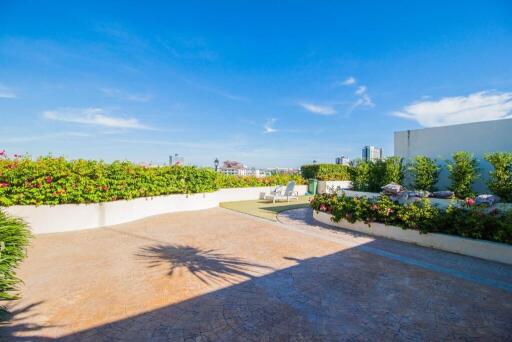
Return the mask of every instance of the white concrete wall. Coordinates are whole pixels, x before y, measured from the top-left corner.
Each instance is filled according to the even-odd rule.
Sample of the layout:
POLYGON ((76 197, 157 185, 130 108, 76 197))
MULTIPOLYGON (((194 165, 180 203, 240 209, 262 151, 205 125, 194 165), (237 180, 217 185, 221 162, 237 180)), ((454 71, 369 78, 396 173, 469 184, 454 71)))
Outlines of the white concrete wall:
POLYGON ((329 193, 333 193, 332 189, 340 188, 343 189, 348 189, 352 188, 352 182, 350 181, 318 181, 317 189, 317 193, 320 194, 329 193))
MULTIPOLYGON (((184 211, 200 210, 218 207, 220 202, 251 200, 259 199, 262 192, 268 192, 276 187, 265 187, 241 188, 222 189, 216 192, 185 195, 181 194, 108 202, 88 204, 74 204, 30 206, 13 206, 2 209, 11 215, 23 218, 29 225, 34 234, 61 232, 103 227, 132 221, 155 215, 184 211)), ((304 195, 306 191, 306 185, 295 186, 300 195, 304 195)))
POLYGON ((378 236, 438 249, 446 251, 509 264, 512 264, 512 246, 506 244, 460 237, 443 234, 434 233, 422 234, 418 231, 414 230, 408 230, 393 226, 387 226, 381 223, 371 223, 370 227, 366 224, 362 222, 351 223, 345 220, 336 223, 331 220, 332 215, 322 212, 314 212, 313 216, 315 220, 333 226, 351 230, 370 235, 378 236))
MULTIPOLYGON (((395 132, 394 137, 394 155, 410 159, 417 155, 424 155, 433 158, 444 160, 450 159, 453 153, 459 151, 467 151, 473 153, 480 161, 481 172, 482 176, 475 184, 475 191, 480 192, 488 192, 485 182, 492 167, 490 164, 483 159, 484 154, 489 152, 512 151, 512 119, 505 119, 501 120, 437 127, 395 132)), ((444 170, 440 176, 439 188, 444 189, 449 185, 448 173, 443 166, 444 170)))

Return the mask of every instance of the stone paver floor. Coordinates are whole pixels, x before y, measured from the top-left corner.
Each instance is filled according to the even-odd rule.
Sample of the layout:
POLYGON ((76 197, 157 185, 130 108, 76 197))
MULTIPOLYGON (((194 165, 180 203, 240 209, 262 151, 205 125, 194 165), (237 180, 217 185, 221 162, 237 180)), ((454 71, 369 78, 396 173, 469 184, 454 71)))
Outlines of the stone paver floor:
POLYGON ((65 341, 248 341, 459 340, 507 341, 512 339, 512 267, 388 240, 378 239, 323 227, 312 221, 310 209, 299 209, 280 213, 276 223, 219 208, 210 210, 164 215, 101 229, 37 236, 29 250, 29 256, 20 269, 19 275, 25 282, 22 299, 9 305, 14 314, 11 323, 0 328, 0 340, 31 341, 58 338, 65 341))

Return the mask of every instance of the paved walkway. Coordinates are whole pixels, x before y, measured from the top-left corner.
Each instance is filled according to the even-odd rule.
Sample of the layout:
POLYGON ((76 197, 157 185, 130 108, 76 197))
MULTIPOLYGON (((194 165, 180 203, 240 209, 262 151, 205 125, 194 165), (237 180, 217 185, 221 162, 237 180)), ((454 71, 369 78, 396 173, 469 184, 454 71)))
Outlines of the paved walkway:
POLYGON ((29 257, 18 272, 25 282, 22 301, 10 304, 15 316, 9 326, 0 328, 0 340, 43 340, 57 337, 66 341, 276 341, 405 340, 475 340, 504 341, 512 339, 512 267, 396 242, 327 229, 312 222, 310 210, 300 209, 279 214, 279 224, 218 208, 206 211, 171 214, 102 229, 38 236, 29 250, 29 257))

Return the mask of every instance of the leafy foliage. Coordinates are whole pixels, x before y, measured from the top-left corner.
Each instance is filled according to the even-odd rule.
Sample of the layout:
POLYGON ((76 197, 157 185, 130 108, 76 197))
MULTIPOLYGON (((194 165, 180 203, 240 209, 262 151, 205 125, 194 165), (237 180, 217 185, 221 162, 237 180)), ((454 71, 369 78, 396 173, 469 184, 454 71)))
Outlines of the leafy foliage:
POLYGON ((485 155, 485 159, 493 165, 494 169, 490 173, 490 178, 487 184, 489 188, 492 192, 500 197, 506 201, 512 201, 512 152, 498 152, 496 153, 490 153, 485 155))
POLYGON ((452 157, 452 161, 449 162, 447 166, 450 173, 450 178, 452 183, 450 189, 454 192, 457 197, 462 198, 475 196, 472 187, 473 183, 479 175, 478 170, 478 162, 471 153, 463 151, 453 153, 452 157))
POLYGON ((352 184, 354 189, 360 191, 366 191, 379 192, 381 191, 381 187, 392 182, 399 184, 403 183, 404 171, 403 159, 399 157, 390 157, 385 160, 379 160, 367 162, 361 161, 356 162, 350 170, 352 184))
POLYGON ((16 276, 15 269, 24 258, 26 254, 25 249, 29 242, 31 234, 25 223, 21 219, 10 217, 0 210, 0 300, 12 300, 19 297, 12 291, 17 291, 17 286, 20 281, 16 276))
POLYGON ((414 180, 413 185, 414 189, 418 190, 429 191, 435 191, 435 185, 438 181, 439 178, 440 168, 435 160, 425 156, 417 155, 413 160, 409 168, 414 180))
POLYGON ((282 185, 286 185, 289 181, 293 181, 297 184, 306 184, 306 181, 300 175, 296 174, 275 174, 271 176, 259 178, 252 176, 237 176, 221 174, 218 174, 216 178, 216 184, 217 188, 231 188, 252 187, 265 186, 282 185))
POLYGON ((350 167, 348 165, 334 164, 313 164, 309 165, 303 165, 301 168, 302 177, 305 179, 316 179, 324 181, 346 181, 350 180, 350 175, 349 171, 350 167))
POLYGON ((349 197, 345 195, 339 196, 327 194, 315 196, 311 203, 311 207, 315 210, 330 213, 334 222, 344 219, 352 223, 361 221, 371 225, 371 222, 378 222, 390 225, 400 226, 405 229, 415 229, 423 233, 436 232, 449 234, 478 239, 482 239, 512 244, 512 210, 505 211, 472 205, 462 207, 451 206, 444 212, 431 204, 428 199, 424 199, 403 205, 393 202, 388 196, 381 196, 375 199, 370 199, 362 197, 349 197))
POLYGON ((33 160, 29 158, 0 159, 0 206, 23 205, 61 204, 68 203, 93 203, 181 193, 191 193, 210 192, 226 187, 242 187, 284 184, 289 180, 294 180, 299 184, 304 184, 303 180, 298 176, 277 175, 264 178, 230 176, 219 174, 212 169, 187 166, 148 167, 128 162, 115 162, 108 164, 101 161, 87 160, 69 160, 49 156, 33 160))
POLYGON ((354 190, 363 191, 370 191, 370 164, 366 162, 360 161, 356 161, 350 170, 350 179, 352 183, 354 190))

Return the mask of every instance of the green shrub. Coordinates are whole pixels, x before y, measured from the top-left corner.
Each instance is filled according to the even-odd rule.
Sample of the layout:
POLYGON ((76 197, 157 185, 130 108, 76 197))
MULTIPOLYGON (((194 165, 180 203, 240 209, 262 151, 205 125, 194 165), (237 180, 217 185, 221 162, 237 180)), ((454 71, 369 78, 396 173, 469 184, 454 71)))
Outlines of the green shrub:
POLYGON ((306 184, 306 181, 300 175, 296 174, 276 174, 266 177, 259 178, 252 176, 237 176, 221 174, 218 174, 216 180, 216 184, 218 188, 234 188, 253 187, 262 186, 285 185, 290 181, 294 181, 297 185, 306 184))
POLYGON ((490 153, 485 155, 485 159, 493 165, 494 169, 490 173, 490 178, 487 184, 489 188, 492 192, 500 197, 505 201, 512 202, 512 152, 498 152, 496 153, 490 153))
POLYGON ((383 186, 392 182, 399 184, 402 184, 404 176, 404 172, 403 159, 399 157, 389 157, 384 160, 377 160, 368 162, 369 168, 369 191, 374 192, 380 192, 382 187, 383 186))
POLYGON ((349 169, 351 168, 347 165, 335 164, 313 164, 309 165, 303 165, 301 168, 301 174, 304 179, 316 179, 324 181, 346 181, 350 180, 350 174, 349 169))
POLYGON ((370 164, 366 162, 360 160, 356 161, 350 170, 350 179, 352 183, 353 189, 359 191, 370 191, 370 164))
POLYGON ((311 207, 315 210, 330 213, 334 222, 344 219, 352 223, 361 221, 371 225, 372 221, 401 227, 405 229, 413 229, 418 230, 422 233, 436 232, 461 236, 471 238, 488 240, 512 244, 512 210, 504 211, 475 206, 456 207, 452 206, 443 211, 431 205, 430 200, 424 199, 403 205, 393 202, 387 195, 372 199, 325 194, 315 196, 311 203, 311 207))
POLYGON ((425 156, 417 155, 413 160, 409 168, 411 172, 413 179, 413 185, 414 189, 418 190, 429 191, 431 192, 436 190, 434 185, 438 182, 440 170, 439 166, 435 160, 425 156))
POLYGON ((460 151, 453 154, 452 159, 447 166, 450 173, 451 185, 450 190, 454 191, 455 195, 460 198, 470 197, 475 196, 472 187, 474 180, 479 176, 478 171, 478 162, 470 152, 460 151))
POLYGON ((101 161, 85 160, 67 160, 63 158, 44 157, 34 160, 26 158, 0 159, 0 206, 23 205, 31 205, 75 203, 93 203, 174 194, 184 194, 210 192, 226 187, 243 187, 285 184, 290 180, 294 180, 298 184, 304 184, 304 180, 298 175, 276 175, 263 178, 230 176, 217 173, 212 169, 187 166, 148 167, 128 162, 121 162, 117 161, 110 164, 101 161))
MULTIPOLYGON (((20 281, 16 276, 15 271, 16 268, 26 255, 25 249, 29 242, 30 234, 26 224, 21 219, 10 217, 0 210, 0 300, 12 300, 18 298, 15 292, 20 281)), ((1 306, 0 310, 4 310, 1 306)))

